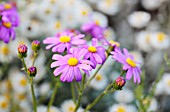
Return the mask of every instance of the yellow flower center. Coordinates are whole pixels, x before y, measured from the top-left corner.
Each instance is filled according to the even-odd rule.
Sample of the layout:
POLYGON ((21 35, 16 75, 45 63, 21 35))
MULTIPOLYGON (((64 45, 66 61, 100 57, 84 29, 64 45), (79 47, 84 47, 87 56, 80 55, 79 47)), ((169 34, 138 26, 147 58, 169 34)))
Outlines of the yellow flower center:
POLYGON ((157 38, 159 42, 162 42, 165 38, 165 34, 163 33, 158 33, 157 38))
POLYGON ((125 108, 121 106, 119 108, 118 106, 117 112, 126 112, 125 108))
POLYGON ((96 20, 95 23, 96 25, 100 25, 100 24, 99 20, 96 20))
POLYGON ((51 12, 51 10, 50 9, 46 9, 45 12, 46 14, 50 14, 51 12))
POLYGON ((89 13, 85 10, 84 10, 80 13, 85 16, 89 13))
POLYGON ((3 45, 5 46, 2 46, 1 51, 2 54, 4 55, 8 55, 9 53, 9 47, 7 45, 3 45))
POLYGON ((136 67, 136 64, 132 59, 128 58, 127 57, 126 61, 130 66, 135 67, 136 67))
POLYGON ((7 9, 11 9, 12 7, 12 5, 10 4, 4 4, 4 8, 7 9))
POLYGON ((88 47, 88 51, 89 51, 93 53, 97 52, 97 51, 96 47, 92 46, 90 46, 88 47))
POLYGON ((99 74, 94 78, 98 81, 101 81, 103 77, 101 77, 103 76, 99 74))
POLYGON ((11 23, 9 22, 3 22, 3 26, 8 27, 6 28, 10 28, 11 27, 11 23))
POLYGON ((0 105, 2 109, 6 109, 8 105, 8 103, 4 101, 0 103, 2 104, 0 105))
POLYGON ((146 43, 148 43, 150 42, 150 35, 148 35, 150 34, 146 35, 146 41, 145 39, 146 43))
POLYGON ((56 0, 50 0, 51 5, 52 4, 55 4, 56 0))
POLYGON ((19 94, 18 96, 19 100, 23 100, 27 97, 23 94, 19 94))
POLYGON ((26 86, 27 82, 26 79, 21 79, 20 82, 21 86, 26 86))
POLYGON ((170 85, 170 81, 169 79, 167 83, 168 85, 169 87, 170 85))
POLYGON ((57 29, 61 27, 61 26, 60 22, 56 22, 55 24, 55 28, 57 28, 57 29))
POLYGON ((78 59, 76 58, 69 58, 68 63, 68 65, 72 66, 76 66, 78 63, 78 59))
POLYGON ((71 40, 69 36, 61 36, 59 40, 59 41, 64 43, 69 42, 71 41, 69 40, 71 40))
POLYGON ((110 40, 109 43, 113 45, 115 44, 118 48, 120 45, 121 44, 115 41, 111 40, 110 40))
POLYGON ((71 106, 69 108, 69 112, 73 112, 75 109, 75 107, 71 106))
POLYGON ((147 105, 149 102, 149 100, 147 99, 145 99, 141 102, 145 105, 147 105))

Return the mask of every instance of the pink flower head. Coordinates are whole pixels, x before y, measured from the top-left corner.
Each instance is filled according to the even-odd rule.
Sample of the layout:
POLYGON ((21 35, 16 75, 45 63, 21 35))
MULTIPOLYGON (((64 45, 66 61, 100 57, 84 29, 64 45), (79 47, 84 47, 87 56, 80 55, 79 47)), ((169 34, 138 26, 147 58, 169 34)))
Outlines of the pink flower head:
POLYGON ((140 77, 141 71, 139 67, 136 65, 139 64, 139 63, 135 61, 133 56, 128 53, 127 49, 123 49, 124 55, 121 51, 121 50, 116 48, 113 52, 110 53, 114 55, 113 56, 114 59, 122 64, 123 64, 123 70, 126 70, 127 71, 126 75, 126 79, 129 80, 132 78, 132 74, 134 78, 134 83, 138 82, 139 84, 141 80, 140 77))
POLYGON ((85 24, 81 27, 82 31, 83 31, 90 34, 90 36, 91 34, 93 38, 98 38, 96 39, 100 40, 104 39, 104 30, 106 29, 100 26, 94 22, 90 22, 90 23, 85 24))
POLYGON ((86 43, 86 41, 82 39, 85 35, 81 34, 77 34, 77 35, 74 33, 69 32, 71 31, 66 31, 56 34, 56 37, 50 37, 46 38, 43 42, 45 44, 50 44, 45 48, 48 49, 52 48, 52 52, 57 52, 61 53, 64 52, 65 48, 67 51, 68 52, 71 47, 71 46, 76 45, 82 45, 86 43))
POLYGON ((87 60, 84 59, 83 61, 82 57, 84 56, 84 51, 78 48, 74 48, 71 50, 71 54, 68 54, 64 56, 58 55, 60 54, 54 54, 52 58, 53 60, 57 60, 51 64, 51 68, 58 67, 53 71, 55 72, 53 72, 55 76, 57 76, 61 74, 60 79, 63 82, 71 82, 75 79, 77 81, 81 81, 82 77, 82 75, 80 71, 81 70, 83 70, 88 76, 89 74, 88 70, 92 70, 91 64, 92 65, 94 64, 91 61, 87 60))
POLYGON ((87 45, 83 46, 83 47, 85 54, 84 58, 86 59, 90 59, 90 60, 93 64, 93 66, 91 67, 95 68, 97 64, 102 64, 106 59, 105 49, 101 46, 99 46, 97 45, 98 41, 96 38, 93 38, 92 41, 92 45, 90 46, 87 45))
POLYGON ((14 40, 16 36, 15 30, 14 30, 17 26, 18 28, 19 22, 19 17, 17 12, 16 7, 15 8, 12 4, 8 3, 9 4, 0 4, 0 40, 4 41, 5 43, 9 43, 10 39, 11 36, 12 40, 14 40))

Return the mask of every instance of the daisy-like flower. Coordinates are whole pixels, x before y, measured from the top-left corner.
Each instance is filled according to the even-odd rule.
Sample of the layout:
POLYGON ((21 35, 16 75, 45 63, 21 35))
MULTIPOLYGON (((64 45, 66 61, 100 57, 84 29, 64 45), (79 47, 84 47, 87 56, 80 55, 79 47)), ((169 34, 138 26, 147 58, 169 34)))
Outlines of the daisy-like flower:
POLYGON ((84 51, 85 49, 85 54, 84 58, 86 59, 90 59, 90 60, 93 64, 93 66, 91 67, 95 68, 97 64, 101 64, 105 62, 106 58, 105 50, 102 46, 98 46, 98 44, 97 46, 98 40, 94 38, 92 40, 92 45, 91 46, 85 45, 83 47, 84 51))
POLYGON ((123 50, 124 54, 122 53, 120 49, 116 49, 112 52, 110 53, 113 54, 113 58, 120 63, 123 64, 123 70, 126 70, 127 71, 126 75, 126 79, 129 80, 132 78, 132 74, 134 78, 134 83, 138 82, 139 84, 141 80, 140 77, 141 71, 139 67, 137 66, 138 64, 139 63, 135 61, 133 56, 128 53, 130 52, 126 51, 128 50, 124 48, 123 50))
POLYGON ((0 96, 0 111, 3 112, 9 112, 9 108, 10 104, 8 100, 8 99, 3 96, 0 96))
POLYGON ((149 22, 151 18, 151 15, 149 13, 141 11, 137 11, 135 12, 134 12, 128 16, 128 21, 131 26, 135 28, 142 28, 146 26, 147 26, 147 25, 149 22))
POLYGON ((51 64, 51 68, 58 67, 53 71, 55 72, 53 72, 55 76, 59 76, 57 75, 61 74, 60 79, 63 82, 71 82, 75 79, 77 81, 81 81, 82 77, 82 75, 80 71, 82 69, 88 76, 89 74, 88 70, 92 70, 91 64, 92 65, 94 64, 91 61, 87 60, 84 59, 83 61, 82 57, 84 56, 85 50, 77 48, 73 48, 70 52, 72 53, 70 54, 68 54, 64 56, 62 56, 58 54, 53 55, 52 59, 58 61, 56 61, 51 64))
POLYGON ((55 52, 64 52, 65 49, 67 49, 67 53, 68 52, 72 45, 82 45, 86 43, 86 41, 82 39, 85 35, 81 34, 75 35, 75 33, 71 33, 67 31, 63 31, 65 32, 60 33, 57 35, 55 36, 57 37, 50 37, 46 38, 43 42, 45 44, 50 44, 45 48, 48 49, 52 48, 52 51, 55 52))
POLYGON ((11 8, 14 7, 10 4, 5 4, 3 5, 4 9, 3 11, 2 9, 2 5, 1 3, 0 9, 2 12, 0 14, 1 18, 0 25, 0 40, 4 41, 5 43, 9 43, 10 39, 11 36, 12 40, 16 39, 15 38, 15 32, 14 28, 18 26, 19 24, 19 17, 17 12, 15 8, 11 8))
POLYGON ((112 105, 109 109, 109 112, 137 112, 137 108, 136 110, 135 106, 131 105, 121 104, 116 104, 112 105))
MULTIPOLYGON (((72 100, 66 100, 62 103, 61 108, 61 112, 74 112, 74 111, 76 107, 76 106, 72 100)), ((83 112, 85 110, 80 107, 77 111, 78 112, 83 112)))

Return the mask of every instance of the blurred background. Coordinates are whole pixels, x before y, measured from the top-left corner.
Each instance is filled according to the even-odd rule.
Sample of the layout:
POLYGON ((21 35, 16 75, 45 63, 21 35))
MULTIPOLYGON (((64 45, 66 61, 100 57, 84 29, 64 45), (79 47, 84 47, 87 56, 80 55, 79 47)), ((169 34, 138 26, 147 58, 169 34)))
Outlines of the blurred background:
MULTIPOLYGON (((170 0, 10 0, 12 1, 2 0, 1 3, 11 3, 17 7, 20 19, 20 24, 16 31, 16 39, 7 44, 1 41, 0 42, 0 112, 32 112, 32 105, 29 82, 25 73, 20 69, 23 67, 20 60, 17 56, 17 46, 22 43, 26 44, 28 47, 28 55, 26 59, 26 64, 30 66, 33 58, 33 54, 31 50, 31 42, 36 39, 42 41, 47 37, 53 36, 58 32, 68 29, 76 29, 90 37, 90 35, 82 31, 81 30, 81 26, 89 22, 93 22, 95 23, 104 29, 104 37, 108 40, 114 40, 119 42, 121 48, 127 48, 137 61, 141 62, 140 65, 143 71, 142 78, 142 83, 139 85, 133 83, 133 80, 127 81, 127 83, 123 90, 107 95, 96 105, 92 108, 91 112, 142 112, 140 109, 139 98, 145 98, 146 95, 150 93, 151 88, 155 85, 154 92, 151 99, 142 99, 143 104, 147 103, 147 100, 152 100, 147 112, 170 112, 170 68, 166 64, 170 55, 170 0), (161 68, 165 68, 161 77, 160 74, 161 68), (167 54, 166 63, 163 56, 167 54), (154 82, 157 78, 157 83, 154 82)), ((45 50, 45 46, 43 44, 35 64, 38 69, 38 73, 35 78, 35 93, 37 98, 38 108, 38 112, 43 112, 46 108, 53 90, 56 83, 60 83, 54 102, 51 112, 58 112, 57 110, 64 112, 72 112, 69 108, 74 105, 71 99, 70 83, 61 83, 58 78, 53 76, 53 69, 50 68, 52 53, 53 52, 45 50), (68 111, 63 109, 68 108, 68 111)), ((107 84, 117 78, 121 71, 120 68, 122 66, 114 62, 110 57, 99 72, 88 88, 85 92, 81 102, 81 109, 85 108, 88 103, 92 102, 97 95, 103 91, 107 84)))

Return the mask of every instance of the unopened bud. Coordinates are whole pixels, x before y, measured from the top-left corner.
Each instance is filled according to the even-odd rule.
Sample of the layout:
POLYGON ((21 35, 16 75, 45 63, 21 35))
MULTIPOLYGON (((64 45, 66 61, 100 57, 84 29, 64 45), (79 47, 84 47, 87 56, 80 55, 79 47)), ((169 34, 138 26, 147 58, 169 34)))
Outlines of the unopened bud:
POLYGON ((115 81, 114 84, 114 88, 117 90, 122 90, 122 87, 125 85, 126 81, 124 78, 119 76, 115 81))
POLYGON ((27 71, 29 76, 31 77, 35 77, 37 73, 37 71, 36 67, 32 66, 30 67, 29 67, 27 71))
POLYGON ((28 49, 26 45, 22 44, 21 43, 18 47, 18 57, 21 58, 26 58, 27 56, 27 49, 28 49))
POLYGON ((38 52, 40 48, 40 41, 36 40, 35 39, 32 43, 32 49, 34 52, 38 52))

